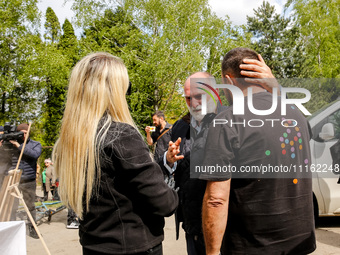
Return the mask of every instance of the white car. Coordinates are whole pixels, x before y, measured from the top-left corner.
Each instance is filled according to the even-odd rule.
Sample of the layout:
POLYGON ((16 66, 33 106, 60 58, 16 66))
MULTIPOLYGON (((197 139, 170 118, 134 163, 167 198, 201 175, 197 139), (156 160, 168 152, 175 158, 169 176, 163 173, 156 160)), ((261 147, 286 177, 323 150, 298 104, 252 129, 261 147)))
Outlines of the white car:
POLYGON ((332 172, 332 158, 330 152, 330 147, 336 143, 340 137, 340 101, 339 99, 321 109, 308 118, 313 132, 313 136, 310 142, 312 162, 311 168, 313 171, 313 186, 314 208, 314 213, 316 217, 319 216, 340 216, 340 184, 337 183, 340 176, 332 172))

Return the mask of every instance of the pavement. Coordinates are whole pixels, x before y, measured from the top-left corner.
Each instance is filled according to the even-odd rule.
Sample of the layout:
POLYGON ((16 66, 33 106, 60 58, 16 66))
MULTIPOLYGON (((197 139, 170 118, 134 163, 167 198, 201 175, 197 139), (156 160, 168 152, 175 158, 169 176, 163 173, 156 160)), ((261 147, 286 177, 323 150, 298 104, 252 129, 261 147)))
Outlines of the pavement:
MULTIPOLYGON (((75 255, 82 254, 81 246, 79 242, 78 231, 77 229, 66 229, 67 213, 67 209, 65 209, 52 216, 50 223, 45 218, 43 221, 38 227, 51 254, 64 255, 75 255)), ((321 218, 319 225, 316 231, 317 243, 317 248, 313 255, 333 255, 340 254, 340 217, 330 217, 326 218, 321 218)), ((163 243, 163 255, 186 255, 186 247, 184 233, 181 229, 179 240, 176 241, 175 236, 175 220, 173 215, 172 217, 166 218, 165 231, 165 239, 163 243)), ((27 234, 26 238, 27 242, 27 255, 47 254, 40 240, 31 238, 27 234)), ((37 188, 37 193, 41 192, 37 188)))
MULTIPOLYGON (((64 255, 73 255, 82 254, 82 249, 79 242, 78 231, 77 229, 66 229, 67 209, 66 209, 52 216, 51 221, 42 223, 38 227, 51 254, 64 255)), ((186 250, 184 232, 181 232, 180 238, 177 242, 175 239, 175 221, 174 217, 166 218, 165 233, 165 239, 163 243, 163 255, 186 255, 186 250)), ((27 255, 47 254, 40 240, 31 238, 27 234, 27 255)))
MULTIPOLYGON (((51 221, 47 221, 47 216, 38 222, 38 228, 41 233, 46 244, 51 254, 64 255, 75 255, 82 254, 82 249, 79 242, 78 229, 66 229, 67 221, 67 208, 51 216, 51 221)), ((165 226, 164 230, 165 234, 165 238, 163 242, 163 255, 186 255, 186 246, 184 232, 180 232, 179 240, 176 241, 175 218, 173 216, 165 219, 165 226)), ((40 239, 35 239, 27 235, 26 237, 27 255, 47 254, 40 239)), ((43 195, 40 186, 37 186, 36 195, 42 197, 43 195)))

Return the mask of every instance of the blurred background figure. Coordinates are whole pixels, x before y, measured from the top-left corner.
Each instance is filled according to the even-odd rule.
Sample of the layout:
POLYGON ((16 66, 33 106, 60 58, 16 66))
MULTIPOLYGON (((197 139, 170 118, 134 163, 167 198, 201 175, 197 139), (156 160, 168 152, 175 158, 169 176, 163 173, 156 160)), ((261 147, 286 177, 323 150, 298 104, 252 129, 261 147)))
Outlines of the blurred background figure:
POLYGON ((160 158, 164 155, 164 153, 168 148, 169 142, 171 139, 171 129, 172 125, 168 123, 165 119, 165 114, 161 111, 156 111, 153 115, 152 117, 154 126, 147 126, 145 129, 147 136, 147 142, 150 146, 155 144, 154 158, 156 162, 158 162, 160 158))
POLYGON ((54 189, 56 186, 56 175, 54 171, 54 167, 53 167, 51 159, 47 158, 49 159, 45 159, 44 164, 45 162, 45 168, 43 172, 41 177, 42 179, 42 187, 44 194, 44 201, 47 201, 48 199, 49 192, 51 191, 52 197, 54 197, 54 189))

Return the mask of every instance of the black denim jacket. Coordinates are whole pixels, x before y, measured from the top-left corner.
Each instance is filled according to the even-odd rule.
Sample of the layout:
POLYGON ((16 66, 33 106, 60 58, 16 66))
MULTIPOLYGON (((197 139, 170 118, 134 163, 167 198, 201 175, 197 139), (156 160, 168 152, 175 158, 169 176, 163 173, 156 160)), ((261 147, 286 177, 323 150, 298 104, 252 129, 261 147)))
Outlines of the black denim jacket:
POLYGON ((163 238, 164 217, 172 215, 177 207, 178 199, 176 192, 167 187, 164 181, 162 172, 158 164, 152 161, 147 147, 140 134, 131 126, 127 124, 113 122, 105 140, 101 147, 101 174, 99 190, 92 197, 90 201, 90 207, 80 224, 79 232, 81 244, 87 249, 110 254, 127 254, 145 251, 161 243, 163 238))

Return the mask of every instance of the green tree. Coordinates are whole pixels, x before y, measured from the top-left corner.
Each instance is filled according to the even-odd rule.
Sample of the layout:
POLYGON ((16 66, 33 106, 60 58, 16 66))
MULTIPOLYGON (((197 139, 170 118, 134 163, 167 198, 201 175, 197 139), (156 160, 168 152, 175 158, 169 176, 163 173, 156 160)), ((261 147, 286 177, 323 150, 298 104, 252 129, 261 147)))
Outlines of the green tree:
POLYGON ((61 48, 65 49, 70 48, 77 44, 77 38, 75 35, 74 29, 72 25, 68 19, 65 19, 65 20, 62 27, 63 33, 60 40, 59 45, 61 48))
POLYGON ((77 40, 72 26, 68 20, 65 20, 63 27, 63 35, 60 35, 60 23, 54 12, 51 8, 48 8, 46 12, 45 33, 45 41, 43 46, 38 53, 38 60, 40 64, 38 76, 44 92, 43 97, 44 104, 42 109, 43 111, 41 115, 42 127, 44 131, 42 138, 43 145, 52 146, 58 137, 60 124, 63 115, 63 111, 66 94, 66 90, 68 82, 69 71, 75 63, 77 59, 77 40))
POLYGON ((79 45, 78 40, 75 34, 74 29, 72 25, 68 19, 65 19, 64 23, 62 27, 63 33, 61 37, 58 45, 59 49, 61 49, 64 55, 71 59, 70 60, 71 67, 73 67, 79 59, 79 45))
POLYGON ((245 25, 232 27, 228 19, 225 22, 225 27, 220 35, 216 37, 213 43, 210 47, 209 52, 209 56, 207 64, 207 71, 217 78, 221 78, 221 61, 226 53, 232 49, 238 47, 252 47, 251 40, 252 34, 246 31, 245 25))
POLYGON ((34 57, 33 55, 35 44, 39 44, 40 40, 37 35, 38 11, 36 4, 38 0, 15 0, 11 1, 0 1, 0 19, 1 23, 0 28, 0 85, 1 103, 0 122, 17 120, 22 121, 32 120, 36 118, 39 101, 34 99, 39 93, 36 82, 33 77, 32 73, 33 67, 29 65, 34 57))
POLYGON ((308 58, 308 66, 311 70, 310 77, 340 78, 340 7, 340 0, 289 0, 286 6, 292 6, 294 11, 294 15, 300 28, 304 44, 308 58))
POLYGON ((50 42, 52 43, 56 43, 59 41, 60 33, 60 23, 54 11, 51 7, 48 7, 45 15, 46 21, 44 26, 45 28, 45 32, 44 36, 45 40, 50 42))
POLYGON ((61 50, 57 49, 57 46, 49 44, 42 48, 36 61, 39 61, 40 65, 39 71, 37 76, 39 77, 39 83, 42 88, 43 94, 41 98, 43 103, 42 110, 40 115, 41 119, 43 132, 41 141, 43 145, 52 146, 58 137, 60 124, 63 115, 63 111, 66 94, 66 90, 68 82, 68 78, 70 70, 70 60, 61 50))
POLYGON ((339 97, 340 91, 340 14, 340 0, 289 0, 285 7, 292 7, 293 11, 293 16, 299 29, 305 51, 305 68, 310 71, 303 77, 312 78, 317 78, 319 79, 308 80, 309 82, 305 83, 305 87, 312 93, 312 100, 307 104, 312 113, 326 104, 335 100, 339 97))
POLYGON ((302 39, 300 36, 299 29, 292 20, 291 18, 286 18, 282 15, 276 13, 275 7, 269 4, 269 2, 263 1, 262 5, 257 10, 254 9, 254 17, 247 16, 247 30, 253 34, 254 36, 252 47, 261 54, 266 61, 267 65, 271 68, 275 76, 284 78, 295 77, 301 77, 304 73, 303 64, 305 60, 302 44, 302 39))
MULTIPOLYGON (((75 0, 73 6, 79 23, 92 27, 98 36, 94 43, 90 44, 91 50, 110 49, 112 53, 121 57, 125 62, 129 70, 130 79, 133 85, 133 93, 130 97, 130 105, 136 122, 142 126, 151 121, 151 113, 158 109, 165 111, 167 117, 176 119, 187 110, 182 95, 182 86, 187 76, 194 72, 206 70, 209 57, 209 51, 213 45, 229 36, 228 24, 212 13, 207 0, 203 1, 194 0, 174 1, 149 0, 139 1, 134 0, 118 1, 85 1, 75 0), (104 31, 89 15, 89 11, 93 17, 109 17, 108 13, 104 14, 104 9, 112 9, 117 10, 117 4, 123 10, 119 13, 113 12, 118 21, 111 18, 112 30, 106 25, 104 31), (118 24, 125 24, 124 32, 118 24), (119 40, 126 40, 126 44, 122 44, 119 40), (109 35, 108 30, 117 32, 109 35), (90 11, 87 6, 93 7, 90 11)), ((90 32, 85 29, 85 36, 90 38, 90 32)), ((218 59, 219 58, 211 58, 212 62, 218 59)), ((209 66, 213 66, 211 60, 209 66)), ((103 18, 101 24, 105 23, 103 18)))

